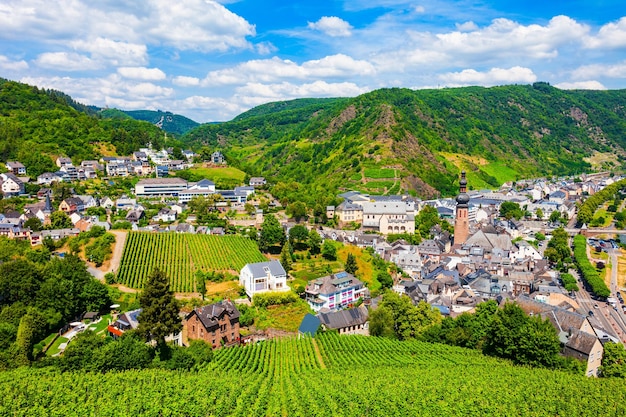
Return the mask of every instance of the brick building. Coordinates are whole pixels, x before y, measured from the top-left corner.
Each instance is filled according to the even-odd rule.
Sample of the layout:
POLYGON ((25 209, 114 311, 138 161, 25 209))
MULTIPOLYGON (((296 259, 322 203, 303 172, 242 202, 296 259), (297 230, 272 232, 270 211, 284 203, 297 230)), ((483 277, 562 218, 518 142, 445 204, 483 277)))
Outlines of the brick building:
POLYGON ((188 340, 200 339, 210 344, 215 348, 225 345, 225 346, 238 343, 240 337, 239 328, 239 321, 240 313, 232 302, 227 300, 217 303, 197 308, 187 315, 185 319, 184 328, 188 340))

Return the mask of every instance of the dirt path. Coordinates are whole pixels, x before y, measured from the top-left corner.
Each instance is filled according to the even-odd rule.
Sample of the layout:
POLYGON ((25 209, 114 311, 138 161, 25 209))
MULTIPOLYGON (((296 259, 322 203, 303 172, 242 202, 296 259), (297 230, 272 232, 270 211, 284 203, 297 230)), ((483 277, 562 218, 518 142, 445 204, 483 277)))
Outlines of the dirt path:
POLYGON ((116 272, 119 268, 122 255, 127 235, 128 232, 124 231, 117 230, 113 231, 113 229, 110 233, 114 234, 116 239, 115 245, 109 267, 107 272, 116 272))
POLYGON ((326 369, 326 366, 324 362, 320 351, 315 339, 313 338, 312 337, 312 341, 315 352, 318 360, 320 364, 321 369, 326 369))

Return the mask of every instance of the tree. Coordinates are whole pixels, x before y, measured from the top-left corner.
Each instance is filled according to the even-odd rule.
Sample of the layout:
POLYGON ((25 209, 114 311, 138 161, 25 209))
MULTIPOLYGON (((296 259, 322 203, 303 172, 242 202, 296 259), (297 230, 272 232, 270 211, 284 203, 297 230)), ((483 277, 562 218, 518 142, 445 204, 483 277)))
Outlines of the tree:
POLYGON ((541 208, 537 208, 535 212, 537 219, 542 220, 544 216, 543 210, 541 208))
POLYGON ((207 291, 206 284, 206 277, 204 273, 200 270, 199 270, 195 272, 196 284, 196 291, 198 291, 201 295, 203 300, 205 299, 206 291, 207 291))
POLYGON ((508 220, 513 219, 511 218, 520 219, 524 213, 519 204, 511 201, 504 201, 500 206, 500 216, 505 218, 508 220))
POLYGON ((356 262, 356 257, 351 253, 349 253, 347 257, 345 267, 345 271, 352 275, 356 274, 357 270, 358 270, 358 266, 356 262))
POLYGON ((308 240, 308 244, 310 252, 314 255, 320 253, 320 250, 322 242, 321 236, 314 230, 309 231, 308 240))
POLYGON ((555 210, 550 214, 549 221, 553 223, 561 221, 561 213, 557 210, 555 210))
POLYGON ((70 218, 65 212, 61 211, 53 211, 50 216, 50 229, 57 229, 72 228, 73 224, 70 218))
POLYGON ((321 253, 322 255, 326 260, 333 261, 337 259, 337 249, 333 243, 329 240, 327 240, 329 239, 325 240, 322 246, 321 253))
POLYGON ((370 311, 369 319, 370 333, 372 336, 376 336, 390 338, 397 338, 394 329, 394 323, 392 311, 388 307, 380 306, 371 312, 370 311))
POLYGON ((161 346, 165 344, 165 337, 170 334, 179 332, 182 328, 178 302, 170 290, 169 279, 165 273, 156 267, 149 277, 139 298, 140 306, 142 310, 138 318, 139 324, 137 331, 145 341, 149 341, 153 339, 157 341, 157 345, 161 346))
POLYGON ((269 251, 270 247, 279 245, 282 246, 285 240, 285 233, 281 225, 273 214, 269 214, 265 216, 261 229, 259 240, 259 247, 261 251, 265 252, 269 251))
POLYGON ((307 209, 304 203, 300 201, 295 202, 290 204, 286 207, 285 212, 287 215, 293 217, 297 222, 301 219, 307 216, 307 209))
POLYGON ((503 308, 497 311, 488 330, 483 350, 486 354, 512 360, 514 363, 533 366, 554 367, 561 363, 558 357, 560 349, 560 343, 556 331, 548 319, 544 320, 539 317, 528 317, 518 305, 513 303, 507 303, 503 308))
POLYGON ((535 233, 535 240, 540 241, 538 242, 545 241, 546 237, 543 233, 539 232, 535 233))
POLYGON ((385 270, 383 270, 378 272, 376 276, 376 278, 379 282, 381 284, 381 288, 385 289, 390 288, 393 286, 393 280, 389 272, 385 270))
POLYGON ((294 225, 289 231, 289 239, 293 248, 296 248, 296 246, 303 243, 306 244, 306 242, 309 237, 309 232, 305 225, 294 225))
POLYGON ((391 291, 386 291, 380 304, 379 308, 383 307, 390 310, 392 317, 392 327, 396 338, 400 340, 405 340, 420 336, 425 330, 441 321, 441 316, 439 312, 427 303, 421 302, 416 306, 412 305, 410 298, 403 296, 391 291))
POLYGON ((24 228, 29 228, 31 231, 36 232, 41 231, 43 226, 39 218, 35 217, 31 217, 24 222, 24 228))
POLYGON ((626 378, 626 350, 621 343, 608 342, 604 344, 604 351, 602 359, 602 365, 600 369, 600 373, 602 377, 611 377, 626 378))
POLYGON ((280 258, 280 262, 283 267, 287 273, 291 270, 292 262, 291 247, 289 241, 290 240, 286 240, 282 248, 280 258))

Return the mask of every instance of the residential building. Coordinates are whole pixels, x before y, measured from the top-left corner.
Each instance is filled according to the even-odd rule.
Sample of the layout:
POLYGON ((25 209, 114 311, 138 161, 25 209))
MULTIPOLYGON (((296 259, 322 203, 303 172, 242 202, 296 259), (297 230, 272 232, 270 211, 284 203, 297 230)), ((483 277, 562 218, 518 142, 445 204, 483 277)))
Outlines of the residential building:
POLYGON ((223 154, 219 151, 215 151, 211 156, 211 162, 214 164, 223 164, 225 163, 225 159, 223 154))
POLYGON ((323 309, 336 310, 348 307, 365 295, 366 289, 363 283, 347 272, 340 272, 338 273, 323 277, 310 281, 306 287, 305 292, 306 300, 314 311, 318 312, 323 309))
POLYGON ((415 231, 415 218, 414 205, 400 200, 389 200, 387 201, 365 202, 361 204, 362 210, 362 222, 363 228, 375 230, 385 235, 392 233, 406 233, 413 234, 415 231))
POLYGON ((240 338, 240 325, 239 323, 240 313, 233 303, 229 300, 223 300, 223 301, 205 306, 196 308, 186 316, 184 323, 183 330, 186 334, 187 340, 202 340, 216 348, 222 345, 226 346, 238 343, 240 338))
POLYGON ((336 207, 335 212, 338 218, 339 227, 342 227, 350 223, 362 223, 363 219, 363 208, 361 205, 347 202, 348 201, 344 201, 336 207))
POLYGON ((266 181, 264 177, 251 177, 249 181, 249 185, 253 187, 261 187, 265 185, 266 183, 266 181))
POLYGON ((21 163, 16 161, 7 161, 5 165, 8 171, 9 170, 12 174, 17 175, 26 175, 26 170, 25 166, 21 163))
POLYGON ((50 185, 56 182, 62 182, 63 178, 53 173, 52 173, 47 172, 42 174, 37 177, 37 184, 42 185, 50 185))
POLYGON ((289 291, 290 289, 287 283, 287 274, 281 263, 277 260, 272 260, 267 262, 253 263, 245 265, 240 272, 239 279, 239 283, 245 288, 247 296, 251 298, 256 294, 271 291, 289 291))
POLYGON ((4 196, 17 196, 25 193, 25 186, 23 182, 12 173, 4 173, 0 175, 0 189, 4 196))
POLYGON ((56 160, 56 165, 60 168, 61 168, 67 165, 72 165, 72 162, 70 158, 66 157, 58 157, 56 160))
POLYGON ((362 305, 359 307, 337 311, 325 312, 321 312, 317 315, 323 328, 326 330, 337 330, 339 334, 355 334, 369 336, 368 309, 362 305))
POLYGON ((84 203, 82 199, 77 197, 70 197, 62 201, 59 206, 59 209, 69 215, 70 214, 78 212, 83 212, 85 209, 84 203))

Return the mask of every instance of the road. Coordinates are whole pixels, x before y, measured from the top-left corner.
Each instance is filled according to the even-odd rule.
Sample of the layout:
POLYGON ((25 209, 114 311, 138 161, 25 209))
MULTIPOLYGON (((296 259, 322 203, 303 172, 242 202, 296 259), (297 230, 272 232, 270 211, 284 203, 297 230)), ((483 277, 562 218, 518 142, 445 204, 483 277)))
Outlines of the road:
MULTIPOLYGON (((591 312, 594 314, 589 316, 589 320, 593 326, 597 326, 611 333, 624 343, 626 343, 626 317, 619 304, 616 310, 605 302, 592 299, 590 295, 581 283, 577 300, 584 312, 591 312)), ((611 259, 611 264, 613 265, 610 284, 611 296, 615 297, 617 289, 617 264, 618 262, 616 249, 606 249, 611 259)), ((575 269, 570 271, 578 280, 579 274, 575 269)))

